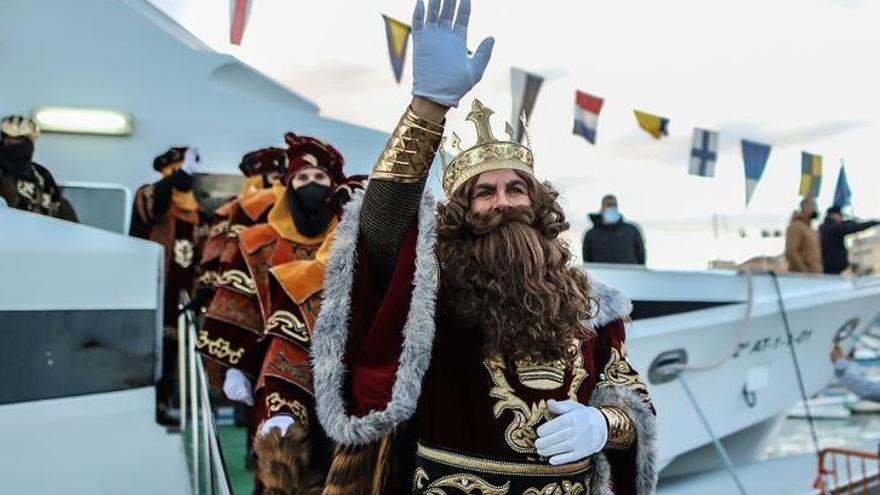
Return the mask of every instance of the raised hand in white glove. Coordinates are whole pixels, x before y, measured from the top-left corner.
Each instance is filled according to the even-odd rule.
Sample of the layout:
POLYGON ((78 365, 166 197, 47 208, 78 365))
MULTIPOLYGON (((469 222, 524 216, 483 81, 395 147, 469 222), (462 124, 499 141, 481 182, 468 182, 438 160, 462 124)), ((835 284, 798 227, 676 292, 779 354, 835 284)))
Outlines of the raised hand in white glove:
POLYGON ((552 420, 540 426, 537 430, 538 438, 535 443, 538 454, 549 458, 550 465, 558 465, 579 461, 601 450, 606 444, 608 433, 607 423, 603 414, 596 408, 587 406, 571 400, 559 402, 552 400, 547 402, 550 411, 558 416, 552 420))
POLYGON ((284 415, 280 415, 271 417, 262 423, 258 433, 261 436, 267 435, 274 428, 278 429, 283 436, 289 427, 295 424, 295 421, 293 417, 284 415))
POLYGON ((470 0, 461 0, 454 23, 456 0, 445 0, 441 8, 441 0, 430 0, 426 18, 423 0, 418 0, 414 9, 412 25, 413 43, 413 61, 414 69, 412 94, 448 107, 456 107, 462 97, 480 81, 490 58, 494 44, 494 38, 490 37, 483 40, 472 57, 468 56, 467 43, 467 31, 470 13, 470 0))
POLYGON ((196 147, 188 147, 184 156, 184 161, 181 169, 186 173, 190 175, 195 174, 201 170, 200 156, 196 147))
POLYGON ((224 393, 229 400, 243 403, 252 406, 254 405, 252 386, 248 378, 240 371, 234 368, 230 368, 226 372, 223 387, 224 393))

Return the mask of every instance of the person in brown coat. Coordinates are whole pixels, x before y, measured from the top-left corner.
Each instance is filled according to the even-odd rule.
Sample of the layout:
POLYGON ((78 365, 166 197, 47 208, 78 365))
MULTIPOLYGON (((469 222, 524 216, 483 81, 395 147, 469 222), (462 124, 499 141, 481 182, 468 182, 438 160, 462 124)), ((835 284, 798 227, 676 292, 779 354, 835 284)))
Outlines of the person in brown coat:
POLYGON ((811 221, 818 218, 817 207, 813 197, 805 197, 800 204, 800 209, 793 214, 786 233, 785 256, 788 262, 790 272, 809 273, 823 273, 822 255, 818 233, 812 228, 811 221))

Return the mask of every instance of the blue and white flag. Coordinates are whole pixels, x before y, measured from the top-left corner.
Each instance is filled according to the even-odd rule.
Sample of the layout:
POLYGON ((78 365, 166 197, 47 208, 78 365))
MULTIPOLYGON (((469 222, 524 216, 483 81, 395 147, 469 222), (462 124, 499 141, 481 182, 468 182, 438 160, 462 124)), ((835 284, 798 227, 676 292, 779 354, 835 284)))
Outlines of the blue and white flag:
POLYGON ((845 165, 843 160, 841 160, 841 167, 839 173, 834 196, 833 206, 837 206, 842 208, 851 204, 852 193, 845 173, 845 165))
POLYGON ((714 177, 715 167, 717 161, 719 136, 718 132, 703 129, 695 128, 693 135, 693 141, 690 159, 689 174, 705 177, 714 177))
POLYGON ((766 167, 767 162, 771 149, 769 145, 742 139, 742 154, 744 163, 746 187, 746 205, 747 207, 756 187, 766 167))

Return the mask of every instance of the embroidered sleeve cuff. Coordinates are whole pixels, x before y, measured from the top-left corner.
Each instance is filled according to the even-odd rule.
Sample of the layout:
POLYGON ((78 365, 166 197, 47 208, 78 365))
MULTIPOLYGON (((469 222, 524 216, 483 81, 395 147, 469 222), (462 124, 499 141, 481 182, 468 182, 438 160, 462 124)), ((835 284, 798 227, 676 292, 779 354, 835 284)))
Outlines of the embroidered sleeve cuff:
POLYGON ((271 416, 282 415, 286 415, 292 417, 297 424, 307 429, 309 426, 309 416, 307 407, 301 402, 291 397, 285 397, 280 391, 274 391, 265 396, 265 407, 271 416))
POLYGON ((375 166, 371 178, 402 182, 419 182, 427 176, 443 134, 443 126, 418 117, 409 107, 400 120, 375 166))

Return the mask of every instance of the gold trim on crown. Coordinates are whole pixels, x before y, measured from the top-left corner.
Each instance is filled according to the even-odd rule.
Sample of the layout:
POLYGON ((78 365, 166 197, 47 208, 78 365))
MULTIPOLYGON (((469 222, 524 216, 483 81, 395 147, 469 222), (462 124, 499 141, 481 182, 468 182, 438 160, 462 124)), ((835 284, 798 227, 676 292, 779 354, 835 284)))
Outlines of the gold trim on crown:
MULTIPOLYGON (((532 175, 534 160, 532 151, 515 140, 513 130, 508 122, 505 129, 509 139, 500 141, 492 133, 490 118, 494 112, 475 98, 467 118, 476 127, 477 137, 476 143, 471 147, 462 151, 460 147, 460 138, 453 133, 451 141, 452 147, 458 149, 461 153, 447 164, 441 151, 441 159, 443 163, 443 179, 442 184, 447 197, 451 196, 459 187, 470 179, 484 172, 502 169, 518 170, 532 175)), ((523 119, 522 126, 526 125, 523 119)))

